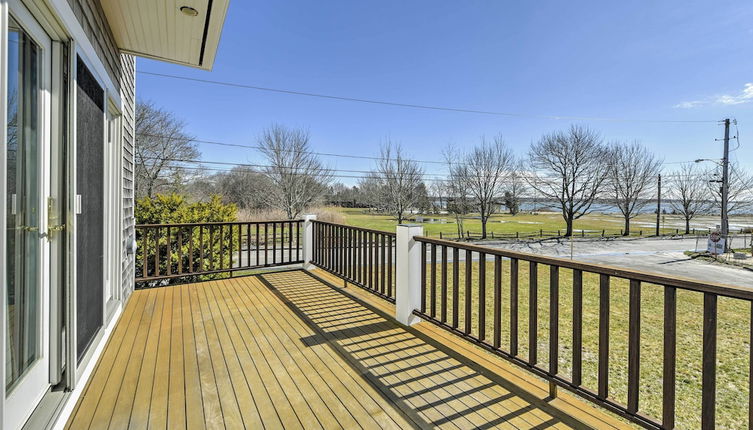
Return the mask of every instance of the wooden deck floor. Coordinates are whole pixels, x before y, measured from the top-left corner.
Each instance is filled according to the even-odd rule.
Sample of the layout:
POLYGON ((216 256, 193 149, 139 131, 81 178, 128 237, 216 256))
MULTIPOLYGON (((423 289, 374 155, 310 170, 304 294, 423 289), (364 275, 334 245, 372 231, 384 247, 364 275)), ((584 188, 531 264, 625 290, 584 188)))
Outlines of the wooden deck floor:
POLYGON ((335 288, 301 271, 292 271, 134 292, 94 372, 67 425, 70 429, 294 428, 515 428, 524 429, 565 428, 613 428, 625 425, 576 400, 545 401, 542 383, 530 383, 519 370, 432 327, 404 328, 388 317, 389 305, 371 301, 366 292, 335 288))

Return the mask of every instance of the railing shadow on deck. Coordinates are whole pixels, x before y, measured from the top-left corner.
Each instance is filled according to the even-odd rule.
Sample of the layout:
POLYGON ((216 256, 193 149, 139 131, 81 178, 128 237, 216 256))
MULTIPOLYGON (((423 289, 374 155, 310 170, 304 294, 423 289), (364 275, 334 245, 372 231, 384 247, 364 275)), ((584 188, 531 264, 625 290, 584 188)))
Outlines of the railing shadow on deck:
POLYGON ((459 420, 464 421, 471 415, 484 420, 478 428, 490 428, 515 419, 525 419, 526 414, 536 413, 538 424, 531 423, 531 428, 547 428, 560 423, 577 428, 586 427, 582 422, 552 406, 548 401, 526 391, 514 383, 471 361, 442 343, 414 329, 400 325, 388 315, 358 298, 345 293, 330 283, 307 272, 292 271, 260 275, 259 279, 290 309, 298 315, 316 334, 300 339, 308 345, 327 343, 355 370, 371 382, 385 399, 392 402, 421 427, 432 427, 459 420), (445 405, 450 402, 463 406, 429 422, 417 412, 445 405), (418 397, 433 399, 418 407, 411 406, 411 400, 418 397), (493 408, 506 409, 504 413, 491 414, 493 408), (524 405, 510 410, 510 403, 517 406, 524 405))

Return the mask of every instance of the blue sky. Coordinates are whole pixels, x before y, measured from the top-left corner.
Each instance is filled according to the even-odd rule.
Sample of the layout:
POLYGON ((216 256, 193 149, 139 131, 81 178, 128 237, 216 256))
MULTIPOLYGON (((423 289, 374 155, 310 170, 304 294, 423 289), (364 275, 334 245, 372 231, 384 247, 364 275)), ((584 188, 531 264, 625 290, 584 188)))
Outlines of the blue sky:
MULTIPOLYGON (((213 71, 209 72, 143 59, 136 61, 138 70, 267 87, 376 100, 537 115, 673 120, 718 120, 729 116, 738 119, 741 145, 732 158, 753 169, 753 3, 748 1, 572 2, 553 1, 511 2, 496 0, 452 1, 258 1, 232 0, 213 71)), ((568 127, 572 122, 592 126, 608 140, 639 140, 665 159, 667 172, 678 166, 672 162, 721 157, 722 127, 714 123, 670 123, 554 120, 530 117, 507 117, 401 108, 262 92, 141 75, 137 76, 137 97, 150 100, 186 121, 189 132, 197 138, 252 145, 263 128, 273 123, 309 129, 314 151, 375 156, 386 137, 401 143, 414 159, 442 160, 442 149, 450 143, 460 147, 476 144, 482 135, 502 134, 517 154, 524 155, 529 144, 544 133, 568 127)), ((200 145, 203 159, 236 162, 260 162, 259 155, 252 150, 200 145)), ((338 169, 367 169, 370 162, 326 157, 327 164, 338 169)), ((439 172, 438 166, 426 165, 427 172, 439 172)))

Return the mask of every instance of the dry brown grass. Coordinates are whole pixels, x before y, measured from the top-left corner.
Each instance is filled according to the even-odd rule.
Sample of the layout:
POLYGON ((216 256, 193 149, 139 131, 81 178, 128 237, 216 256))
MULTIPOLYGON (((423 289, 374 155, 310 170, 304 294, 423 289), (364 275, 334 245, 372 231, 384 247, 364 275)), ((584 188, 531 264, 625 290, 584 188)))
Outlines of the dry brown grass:
MULTIPOLYGON (((238 221, 247 222, 252 222, 278 220, 286 220, 287 217, 284 211, 273 209, 251 210, 246 209, 238 211, 238 221)), ((307 214, 311 213, 316 215, 318 220, 327 222, 340 223, 344 224, 345 218, 339 211, 326 207, 314 207, 306 211, 307 214)))

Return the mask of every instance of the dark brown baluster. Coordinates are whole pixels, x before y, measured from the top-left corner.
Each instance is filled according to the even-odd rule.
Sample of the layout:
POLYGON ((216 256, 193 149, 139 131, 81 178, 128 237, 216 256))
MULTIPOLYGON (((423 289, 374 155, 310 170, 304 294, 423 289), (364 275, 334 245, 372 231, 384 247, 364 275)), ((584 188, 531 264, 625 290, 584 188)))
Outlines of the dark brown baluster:
POLYGON ((260 224, 256 222, 255 229, 255 254, 256 258, 255 262, 255 266, 261 266, 260 251, 260 224))
POLYGON ((676 287, 664 286, 664 331, 663 354, 663 391, 662 424, 664 428, 671 429, 675 427, 676 370, 676 287))
POLYGON ((219 269, 224 269, 224 252, 225 248, 224 243, 224 229, 225 225, 220 223, 219 228, 219 251, 218 255, 219 261, 219 269))
POLYGON ((453 286, 452 299, 453 303, 452 318, 452 327, 457 329, 459 325, 459 292, 460 288, 459 273, 459 249, 454 247, 453 248, 453 270, 452 274, 453 280, 453 286))
POLYGON ((425 314, 427 311, 427 305, 426 276, 426 270, 427 272, 426 263, 426 250, 427 246, 425 242, 421 242, 421 305, 421 312, 425 314))
POLYGON ((330 242, 329 244, 330 237, 329 230, 331 226, 327 224, 323 224, 322 227, 322 247, 323 245, 322 262, 323 266, 328 269, 331 267, 329 265, 330 261, 330 242))
POLYGON ((189 273, 193 273, 195 271, 194 262, 194 248, 193 233, 196 226, 191 226, 188 228, 189 238, 189 251, 188 249, 189 254, 188 259, 189 269, 189 273))
POLYGON ((146 278, 148 275, 148 244, 147 238, 149 229, 143 228, 145 229, 140 229, 141 233, 141 244, 143 248, 142 253, 142 269, 143 273, 142 277, 146 278))
POLYGON ((229 229, 228 238, 227 251, 229 264, 228 262, 228 268, 231 269, 235 266, 233 264, 234 248, 232 243, 233 239, 233 224, 228 224, 229 229))
POLYGON ((172 254, 171 231, 171 227, 168 226, 166 229, 166 239, 167 253, 166 257, 167 257, 166 271, 168 276, 172 275, 171 258, 172 254))
POLYGON ((251 260, 251 247, 252 241, 251 236, 252 238, 251 229, 251 225, 249 222, 246 226, 246 254, 247 262, 246 267, 252 267, 251 260))
POLYGON ((264 265, 268 267, 268 263, 269 255, 268 257, 269 245, 268 230, 269 230, 268 226, 270 226, 265 221, 264 226, 264 265))
POLYGON ((486 295, 486 254, 482 252, 479 252, 479 275, 478 279, 479 293, 479 297, 478 310, 479 314, 478 337, 479 341, 484 341, 485 337, 485 329, 486 305, 485 301, 486 295))
POLYGON ((361 241, 360 252, 361 256, 360 260, 361 264, 361 285, 368 286, 368 261, 367 238, 367 232, 361 230, 361 241))
POLYGON ((510 354, 517 357, 518 351, 518 267, 519 261, 515 258, 511 258, 510 261, 510 338, 510 354))
POLYGON ((447 275, 447 248, 444 244, 441 247, 441 295, 440 322, 445 323, 447 319, 447 302, 448 296, 447 275))
MULTIPOLYGON (((549 374, 555 377, 558 373, 559 347, 559 266, 550 266, 550 307, 549 330, 549 374)), ((550 397, 556 397, 556 385, 550 381, 549 388, 550 397)))
POLYGON ((537 364, 538 336, 538 264, 535 262, 530 262, 529 265, 529 360, 528 360, 531 365, 537 364))
POLYGON ((214 253, 214 248, 215 240, 214 242, 215 225, 208 225, 209 235, 209 242, 208 246, 209 258, 209 269, 210 271, 215 269, 214 257, 215 251, 214 253))
POLYGON ((374 233, 371 235, 372 265, 372 272, 373 276, 372 285, 372 289, 375 291, 379 291, 379 251, 378 247, 379 243, 378 234, 374 233))
POLYGON ((385 235, 381 234, 380 241, 381 239, 380 250, 380 270, 381 274, 380 279, 380 291, 382 294, 386 294, 386 271, 387 267, 386 262, 386 242, 385 235))
POLYGON ((242 260, 243 248, 242 243, 243 245, 242 236, 242 224, 237 224, 237 243, 238 241, 237 247, 238 245, 237 252, 237 266, 235 266, 239 268, 242 267, 242 260))
POLYGON ((387 271, 388 276, 387 283, 387 294, 389 297, 393 297, 393 272, 394 268, 393 263, 393 241, 392 236, 388 236, 387 240, 388 242, 387 259, 388 273, 387 271))
POLYGON ((630 302, 629 309, 629 340, 628 345, 629 349, 628 358, 628 411, 635 414, 639 408, 640 361, 640 327, 641 321, 640 312, 641 282, 636 280, 630 280, 630 285, 629 298, 630 302))
POLYGON ((277 223, 273 221, 272 226, 272 259, 273 264, 277 264, 277 256, 276 252, 277 248, 277 223))
POLYGON ((353 280, 353 276, 355 275, 355 269, 354 265, 355 259, 353 253, 355 249, 355 240, 356 232, 352 228, 348 228, 348 279, 353 280))
POLYGON ((373 249, 371 246, 371 233, 367 231, 363 233, 366 237, 365 243, 366 261, 366 270, 365 274, 366 276, 366 280, 364 283, 366 286, 366 288, 372 288, 374 284, 372 281, 373 277, 372 272, 373 272, 372 268, 373 254, 374 254, 373 249))
POLYGON ((359 233, 357 229, 352 229, 352 242, 351 246, 352 262, 352 270, 351 277, 354 283, 358 283, 359 271, 359 243, 358 236, 359 238, 359 233))
POLYGON ((334 264, 334 269, 336 273, 341 274, 342 272, 342 248, 341 244, 342 234, 342 227, 338 226, 334 226, 334 255, 335 259, 334 264))
POLYGON ((610 308, 610 276, 601 274, 600 277, 600 292, 599 297, 600 301, 599 316, 598 377, 598 396, 601 400, 608 398, 609 362, 609 330, 610 308))
POLYGON ((337 248, 338 233, 337 235, 338 227, 334 225, 331 228, 331 253, 332 259, 330 268, 337 274, 338 262, 338 246, 337 248))
POLYGON ((177 231, 177 239, 178 261, 178 274, 182 274, 183 272, 183 256, 182 247, 183 243, 182 238, 182 228, 178 226, 177 231))
POLYGON ((292 255, 293 233, 293 222, 289 220, 288 227, 288 248, 287 261, 289 264, 292 260, 292 255))
POLYGON ((156 277, 159 276, 160 270, 159 253, 160 255, 159 232, 160 228, 158 227, 157 226, 154 230, 155 252, 154 258, 155 268, 154 276, 156 277))
POLYGON ((296 228, 296 234, 295 232, 296 240, 295 238, 296 248, 296 261, 300 261, 301 259, 300 254, 301 246, 300 242, 301 236, 300 230, 301 226, 301 221, 297 221, 295 224, 296 228))
POLYGON ((465 258, 465 300, 464 319, 465 323, 464 332, 470 335, 472 322, 472 278, 472 251, 466 249, 465 258))
MULTIPOLYGON (((434 318, 436 317, 436 299, 437 295, 436 274, 436 269, 437 267, 436 262, 436 244, 430 244, 430 263, 431 261, 430 270, 431 268, 430 277, 430 316, 434 318)), ((425 254, 423 257, 426 258, 425 254)))
POLYGON ((494 348, 500 348, 501 344, 501 303, 502 299, 501 295, 502 293, 501 289, 502 279, 502 261, 501 256, 497 255, 495 258, 494 281, 494 335, 493 344, 494 348))
POLYGON ((716 372, 717 334, 717 296, 712 293, 704 293, 704 312, 703 335, 702 386, 702 404, 701 423, 703 429, 711 429, 715 428, 716 372))
POLYGON ((575 386, 580 386, 582 382, 582 271, 577 269, 573 271, 573 358, 572 381, 575 386))
POLYGON ((199 229, 199 272, 203 272, 205 269, 205 260, 204 262, 205 257, 204 236, 204 226, 200 224, 199 229))

